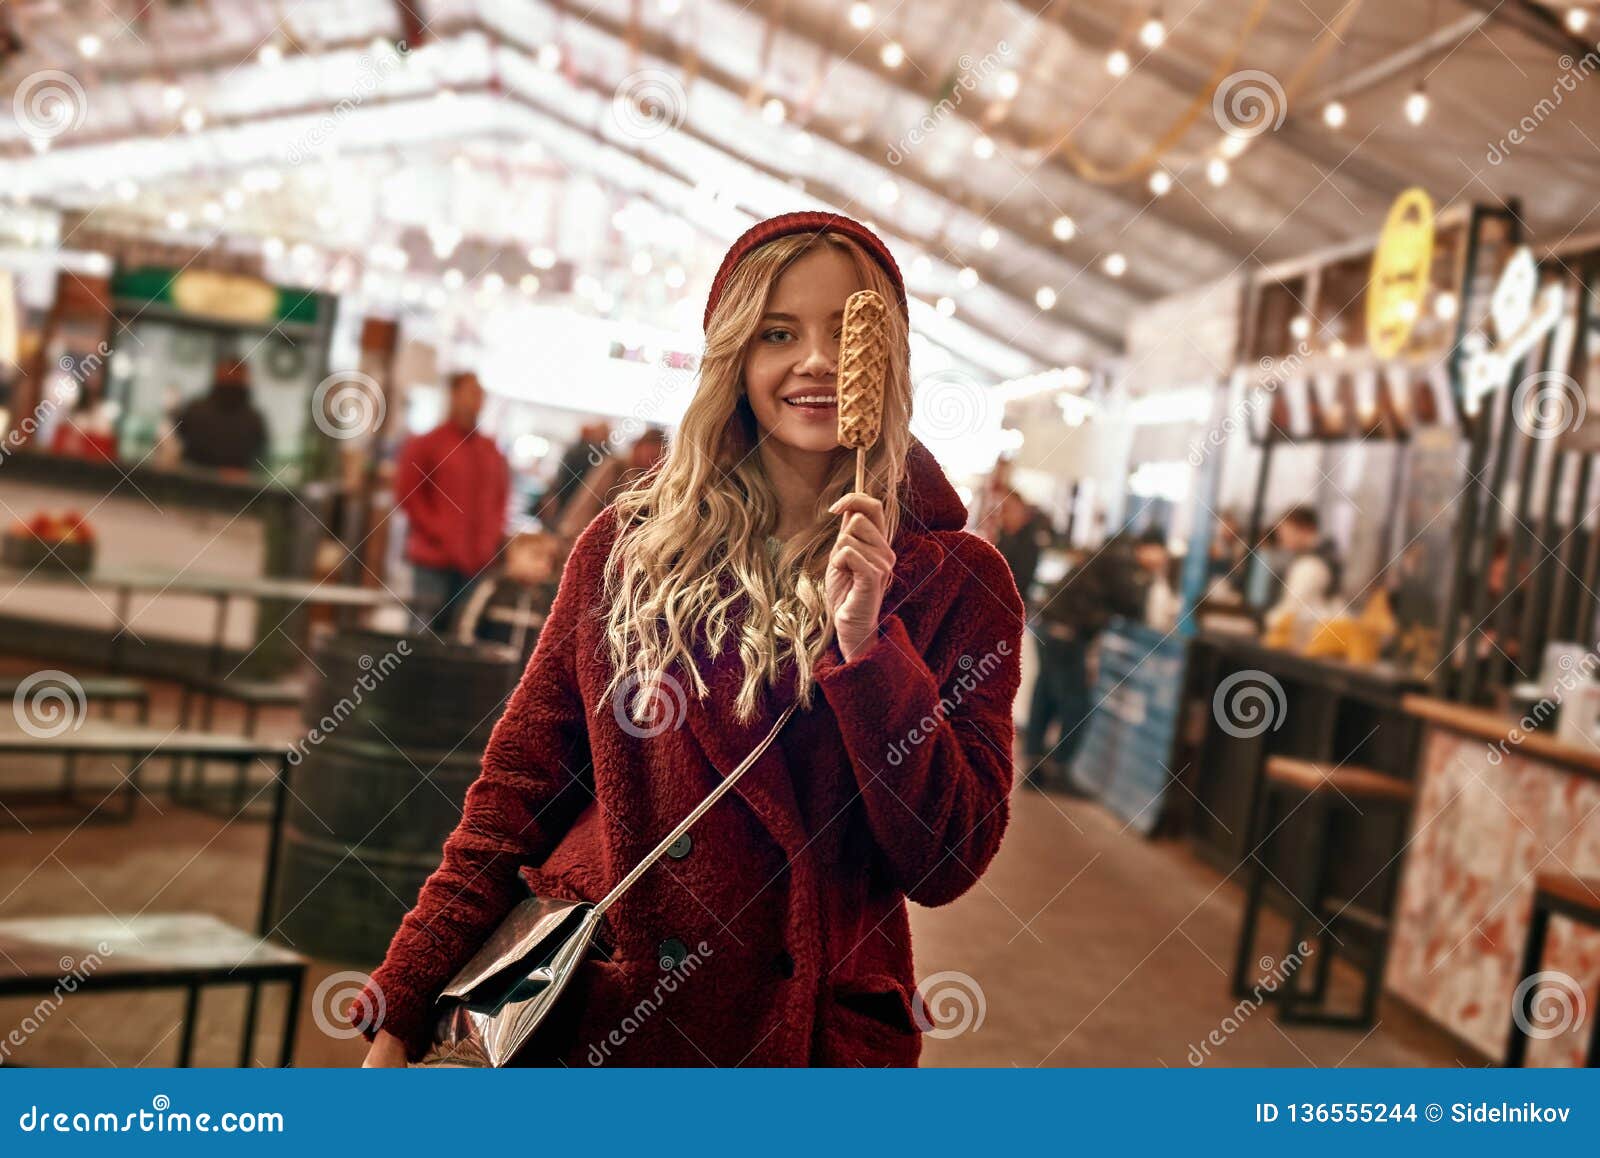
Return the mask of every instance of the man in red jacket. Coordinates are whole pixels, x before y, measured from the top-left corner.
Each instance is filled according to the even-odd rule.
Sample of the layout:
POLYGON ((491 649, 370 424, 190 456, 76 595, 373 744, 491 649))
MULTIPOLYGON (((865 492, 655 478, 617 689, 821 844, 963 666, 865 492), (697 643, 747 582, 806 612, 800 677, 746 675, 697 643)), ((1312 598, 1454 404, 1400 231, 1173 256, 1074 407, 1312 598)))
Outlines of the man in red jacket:
POLYGON ((451 378, 448 411, 444 422, 428 433, 411 438, 400 451, 395 482, 397 503, 410 519, 405 553, 414 570, 414 612, 420 624, 433 632, 445 633, 452 615, 482 572, 494 562, 504 541, 509 485, 509 466, 491 439, 476 430, 485 394, 475 374, 466 371, 451 378))

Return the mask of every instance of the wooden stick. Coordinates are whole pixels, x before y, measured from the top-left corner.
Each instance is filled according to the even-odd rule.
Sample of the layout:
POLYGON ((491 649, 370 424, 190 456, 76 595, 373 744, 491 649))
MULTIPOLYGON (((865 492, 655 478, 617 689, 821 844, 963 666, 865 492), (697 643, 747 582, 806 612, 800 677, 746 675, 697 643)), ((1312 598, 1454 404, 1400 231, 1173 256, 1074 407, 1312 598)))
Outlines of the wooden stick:
POLYGON ((857 450, 855 484, 855 491, 861 493, 865 492, 865 464, 866 448, 858 447, 857 450))

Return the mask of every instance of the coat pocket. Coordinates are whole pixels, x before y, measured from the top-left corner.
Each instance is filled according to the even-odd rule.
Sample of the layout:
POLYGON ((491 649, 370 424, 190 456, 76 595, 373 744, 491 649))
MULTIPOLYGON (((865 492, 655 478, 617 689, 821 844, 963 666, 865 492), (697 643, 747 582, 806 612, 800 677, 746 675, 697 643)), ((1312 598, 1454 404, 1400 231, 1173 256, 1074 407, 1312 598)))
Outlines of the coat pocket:
POLYGON ((855 1066, 914 1066, 920 1054, 921 1032, 915 1021, 909 991, 903 983, 884 973, 837 983, 832 987, 833 1023, 829 1037, 831 1058, 827 1064, 855 1066))

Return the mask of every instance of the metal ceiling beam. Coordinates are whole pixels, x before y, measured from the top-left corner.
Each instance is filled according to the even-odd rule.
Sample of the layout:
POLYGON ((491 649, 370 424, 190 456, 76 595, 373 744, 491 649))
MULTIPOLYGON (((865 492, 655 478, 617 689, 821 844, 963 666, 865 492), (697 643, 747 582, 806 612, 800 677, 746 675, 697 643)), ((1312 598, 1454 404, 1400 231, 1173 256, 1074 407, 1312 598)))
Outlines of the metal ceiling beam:
POLYGON ((1521 34, 1538 44, 1560 54, 1572 54, 1579 59, 1595 50, 1595 45, 1569 32, 1560 18, 1548 9, 1525 0, 1460 0, 1465 6, 1486 14, 1491 21, 1521 34))
MULTIPOLYGON (((1380 163, 1348 152, 1341 140, 1287 118, 1275 132, 1264 134, 1253 141, 1257 152, 1266 144, 1275 144, 1297 154, 1348 183, 1361 187, 1378 201, 1387 202, 1411 183, 1404 175, 1380 163)), ((1079 46, 1094 52, 1108 52, 1121 44, 1121 29, 1087 5, 1064 5, 1049 14, 1050 23, 1066 32, 1079 46)), ((1171 50, 1169 46, 1136 62, 1137 75, 1157 81, 1188 99, 1207 87, 1211 79, 1206 70, 1193 67, 1171 50)))
POLYGON ((1397 77, 1412 73, 1435 57, 1452 50, 1490 19, 1485 12, 1474 12, 1463 15, 1420 40, 1357 70, 1333 80, 1310 95, 1305 102, 1307 107, 1320 110, 1328 101, 1348 99, 1397 77))

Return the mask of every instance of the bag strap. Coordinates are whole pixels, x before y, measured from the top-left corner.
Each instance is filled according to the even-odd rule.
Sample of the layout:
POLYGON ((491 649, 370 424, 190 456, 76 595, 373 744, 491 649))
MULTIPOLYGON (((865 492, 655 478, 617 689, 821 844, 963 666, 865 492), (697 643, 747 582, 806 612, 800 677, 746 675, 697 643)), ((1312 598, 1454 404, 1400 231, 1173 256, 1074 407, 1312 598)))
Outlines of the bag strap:
POLYGON ((686 817, 663 838, 659 844, 600 901, 595 905, 594 914, 597 919, 616 901, 707 811, 722 797, 763 754, 795 711, 798 705, 790 704, 780 716, 766 735, 733 771, 728 774, 686 817))

